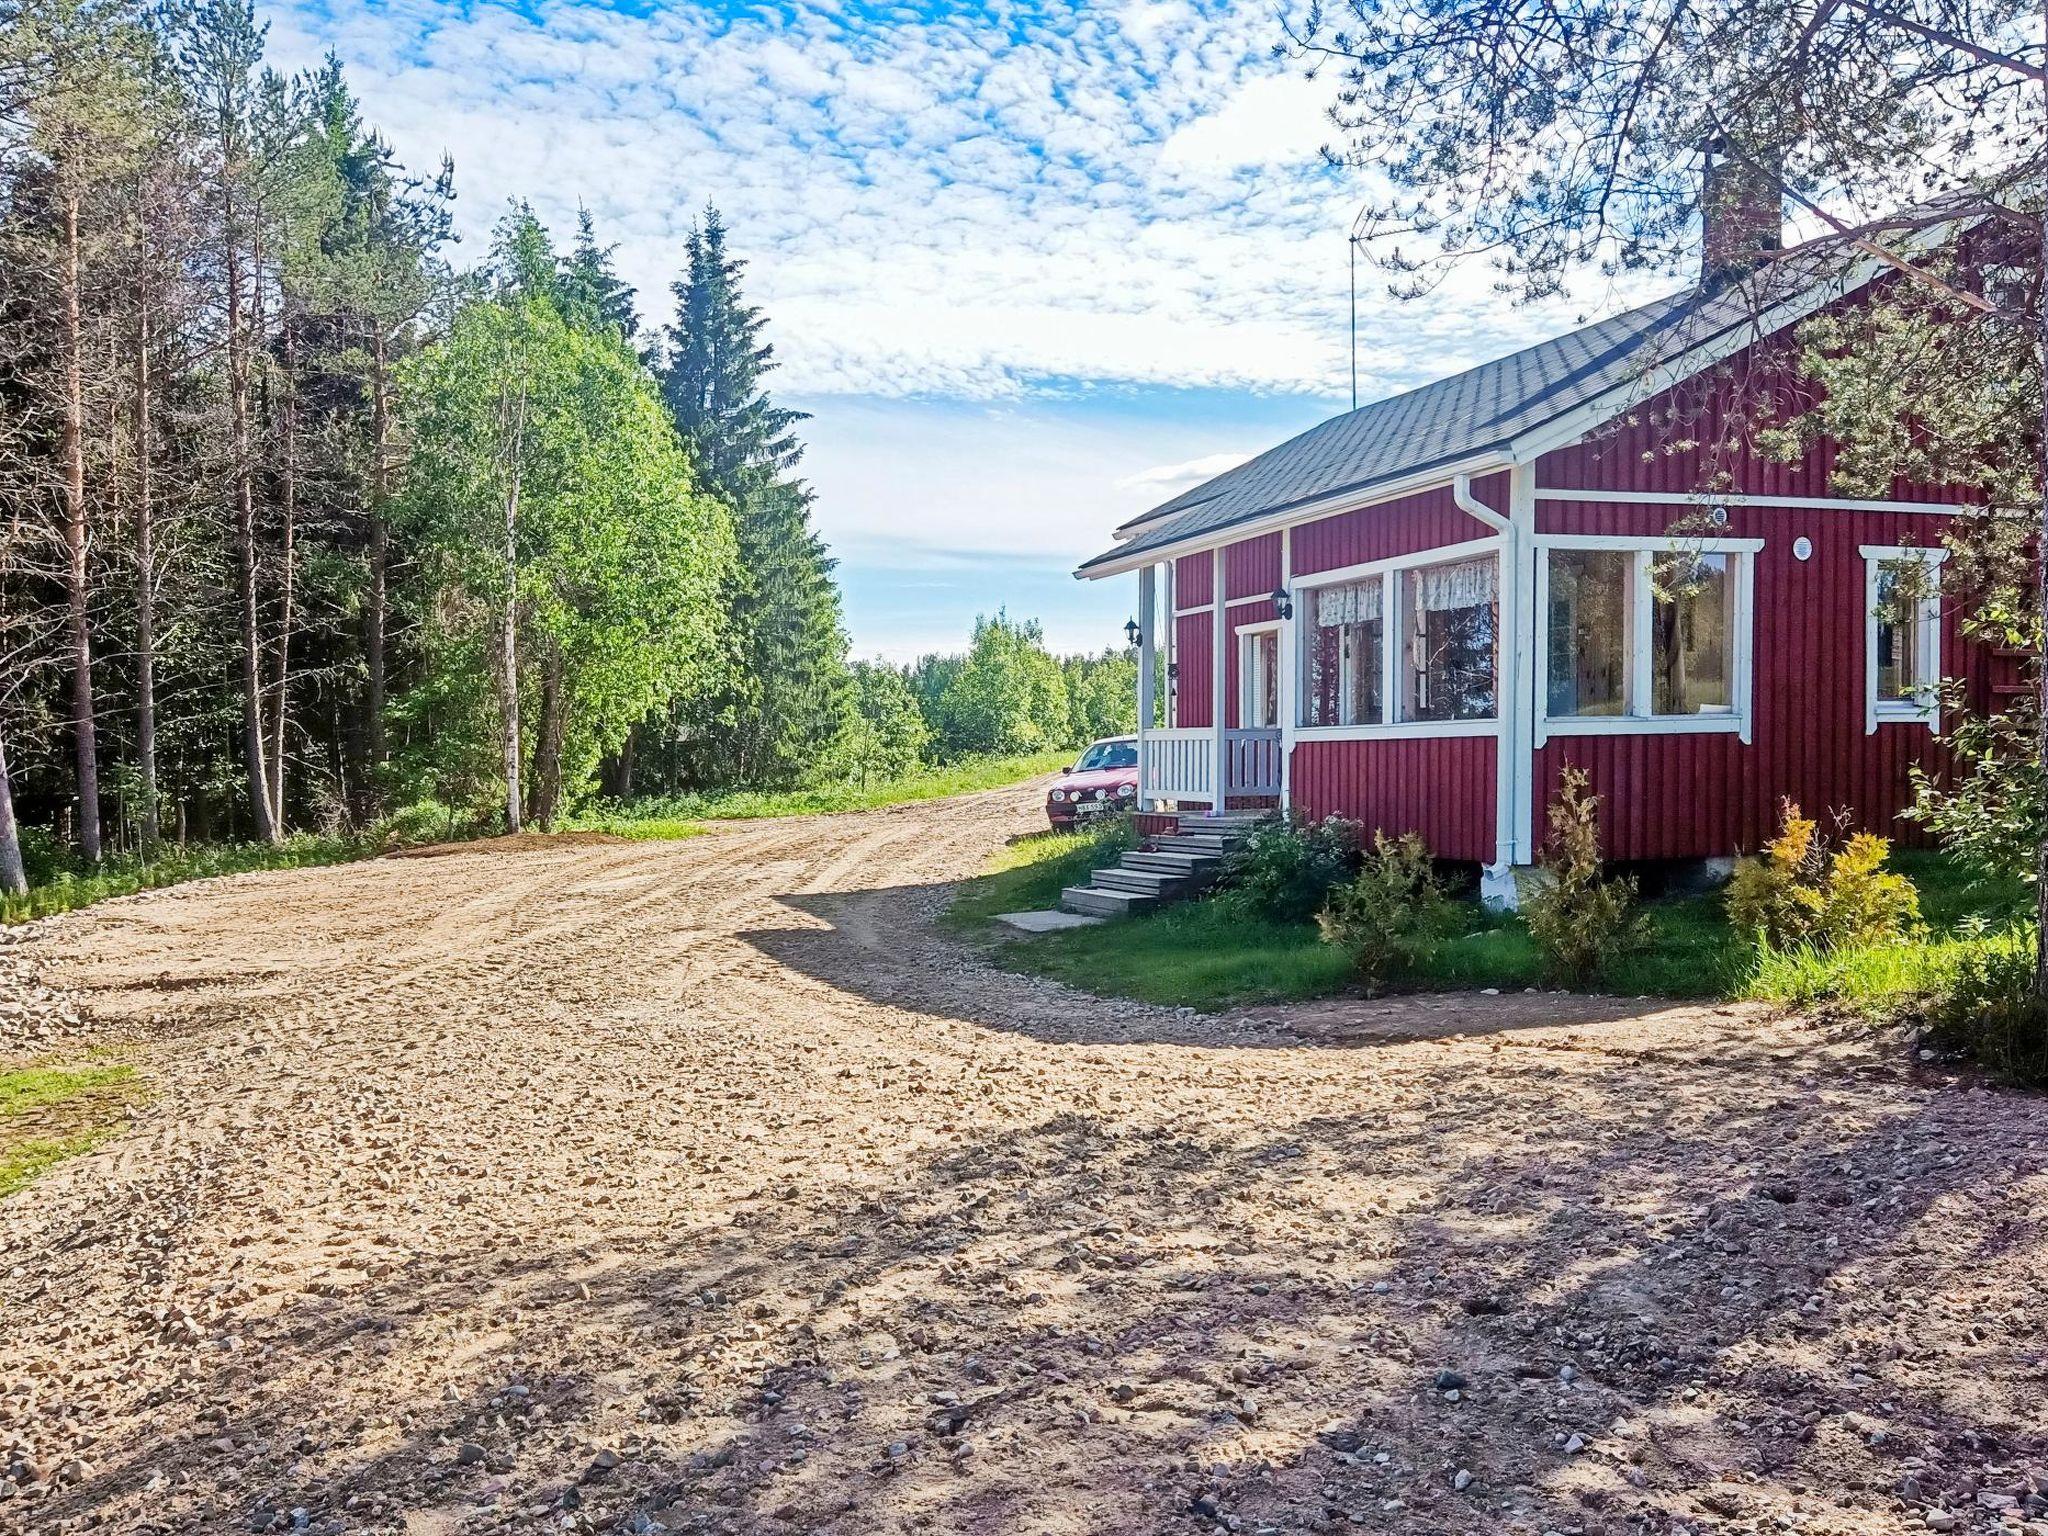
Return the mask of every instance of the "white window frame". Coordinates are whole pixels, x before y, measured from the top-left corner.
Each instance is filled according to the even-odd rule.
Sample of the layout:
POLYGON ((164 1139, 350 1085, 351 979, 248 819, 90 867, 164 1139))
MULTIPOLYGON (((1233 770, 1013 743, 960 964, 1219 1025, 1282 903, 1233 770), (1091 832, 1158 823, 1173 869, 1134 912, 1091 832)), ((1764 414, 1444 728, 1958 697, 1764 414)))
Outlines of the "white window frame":
POLYGON ((1283 685, 1284 649, 1281 639, 1283 621, 1274 619, 1236 627, 1238 650, 1238 716, 1241 729, 1279 729, 1284 722, 1282 707, 1286 691, 1283 685), (1273 701, 1273 726, 1253 725, 1257 670, 1253 663, 1257 641, 1267 635, 1272 636, 1275 649, 1275 697, 1273 701))
POLYGON ((1939 734, 1941 667, 1941 619, 1940 568, 1950 552, 1945 548, 1901 546, 1859 546, 1865 565, 1864 616, 1866 734, 1874 734, 1881 724, 1920 724, 1939 734), (1886 563, 1918 562, 1932 567, 1927 586, 1916 606, 1914 636, 1920 675, 1927 679, 1918 702, 1879 699, 1878 608, 1880 571, 1886 563))
MULTIPOLYGON (((1423 721, 1399 719, 1401 670, 1405 649, 1402 636, 1395 634, 1401 573, 1489 556, 1503 562, 1503 540, 1496 536, 1295 576, 1295 666, 1292 740, 1299 741, 1377 740, 1497 736, 1503 729, 1499 683, 1501 648, 1509 638, 1497 630, 1495 637, 1496 708, 1494 716, 1479 720, 1423 721), (1316 594, 1320 588, 1375 579, 1382 581, 1381 720, 1380 724, 1309 726, 1300 719, 1308 701, 1305 674, 1310 655, 1316 594)), ((1508 573, 1497 570, 1497 580, 1505 581, 1508 573)))
POLYGON ((1677 734, 1736 734, 1745 745, 1753 739, 1754 585, 1756 558, 1764 547, 1763 539, 1540 534, 1535 535, 1537 663, 1533 683, 1542 706, 1536 715, 1535 746, 1554 736, 1677 734), (1626 635, 1630 661, 1629 714, 1556 718, 1548 713, 1548 682, 1550 674, 1549 571, 1551 551, 1590 551, 1626 552, 1636 557, 1631 571, 1631 612, 1626 635), (1735 607, 1731 638, 1731 707, 1726 714, 1653 715, 1648 709, 1654 696, 1652 562, 1659 556, 1690 553, 1731 555, 1735 607))

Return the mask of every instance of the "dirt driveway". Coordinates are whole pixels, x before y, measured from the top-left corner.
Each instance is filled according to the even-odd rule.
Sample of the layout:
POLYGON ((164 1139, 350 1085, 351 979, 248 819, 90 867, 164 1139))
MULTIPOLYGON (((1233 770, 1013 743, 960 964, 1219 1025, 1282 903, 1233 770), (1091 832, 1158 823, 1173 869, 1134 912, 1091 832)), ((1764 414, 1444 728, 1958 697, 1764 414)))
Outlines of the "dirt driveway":
POLYGON ((943 887, 1034 820, 1035 792, 1008 791, 883 813, 737 827, 685 843, 474 852, 242 878, 61 920, 24 951, 143 1063, 157 1095, 129 1131, 0 1207, 0 1529, 568 1530, 1093 1535, 1191 1531, 1558 1532, 2048 1530, 2048 1126, 2048 1102, 1917 1071, 1882 1048, 1736 1014, 1488 997, 1217 1020, 1092 999, 988 970, 929 927, 943 887))

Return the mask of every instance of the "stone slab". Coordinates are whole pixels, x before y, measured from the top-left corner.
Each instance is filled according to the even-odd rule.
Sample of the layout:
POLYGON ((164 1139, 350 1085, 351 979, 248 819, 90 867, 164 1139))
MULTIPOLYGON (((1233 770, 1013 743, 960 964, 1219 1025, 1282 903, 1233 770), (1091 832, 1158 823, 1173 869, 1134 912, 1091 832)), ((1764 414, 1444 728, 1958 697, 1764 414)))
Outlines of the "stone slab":
POLYGON ((1026 934, 1038 934, 1096 925, 1105 920, 1099 917, 1057 910, 1003 913, 995 915, 994 921, 1026 934))

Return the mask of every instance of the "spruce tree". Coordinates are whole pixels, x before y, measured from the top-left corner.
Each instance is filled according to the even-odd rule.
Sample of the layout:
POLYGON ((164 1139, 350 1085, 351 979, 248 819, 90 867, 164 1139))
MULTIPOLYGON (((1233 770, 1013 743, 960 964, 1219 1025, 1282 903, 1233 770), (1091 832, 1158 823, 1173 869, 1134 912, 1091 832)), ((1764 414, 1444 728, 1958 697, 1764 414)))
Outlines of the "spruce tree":
POLYGON ((566 319, 590 330, 614 330, 623 338, 632 340, 640 323, 635 305, 636 291, 618 277, 612 260, 616 246, 598 244, 593 219, 587 208, 579 208, 576 244, 569 255, 561 261, 557 297, 566 319))
POLYGON ((772 347, 761 338, 765 316, 741 297, 742 262, 727 251, 725 225, 710 206, 688 239, 686 274, 673 285, 678 319, 667 329, 662 388, 680 433, 693 452, 701 480, 734 514, 741 563, 731 601, 738 669, 733 687, 709 705, 710 716, 678 721, 671 766, 687 782, 792 783, 817 763, 844 717, 847 675, 834 563, 810 522, 811 492, 792 474, 803 450, 793 430, 805 415, 776 405, 761 382, 774 365, 772 347))

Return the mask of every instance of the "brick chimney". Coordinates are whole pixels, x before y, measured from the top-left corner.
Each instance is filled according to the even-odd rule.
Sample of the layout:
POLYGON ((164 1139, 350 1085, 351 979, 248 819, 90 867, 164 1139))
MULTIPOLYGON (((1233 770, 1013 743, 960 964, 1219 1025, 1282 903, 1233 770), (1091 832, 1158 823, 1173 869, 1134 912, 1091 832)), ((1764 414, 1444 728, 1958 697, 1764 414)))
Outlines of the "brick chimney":
POLYGON ((1702 286, 1713 291, 1750 272, 1783 246, 1783 193, 1782 154, 1775 152, 1728 153, 1725 141, 1717 141, 1707 149, 1701 203, 1703 230, 1702 286))

